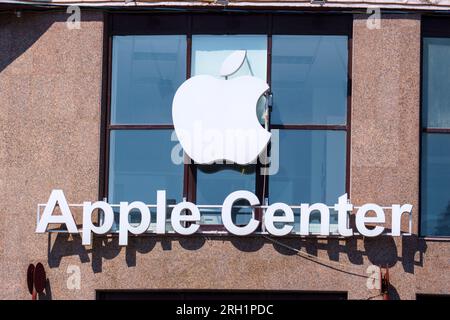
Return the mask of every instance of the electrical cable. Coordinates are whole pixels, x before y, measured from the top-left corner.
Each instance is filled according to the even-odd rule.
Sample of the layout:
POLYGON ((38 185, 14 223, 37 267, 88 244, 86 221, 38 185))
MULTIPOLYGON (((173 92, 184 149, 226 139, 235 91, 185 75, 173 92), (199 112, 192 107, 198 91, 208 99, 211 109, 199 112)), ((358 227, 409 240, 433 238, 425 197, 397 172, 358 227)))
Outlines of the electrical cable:
MULTIPOLYGON (((303 258, 334 270, 348 274, 364 278, 370 278, 369 276, 354 272, 346 271, 338 268, 329 264, 329 260, 322 259, 313 255, 309 254, 298 249, 292 247, 286 244, 264 235, 263 237, 267 239, 272 242, 291 250, 297 253, 297 255, 303 258)), ((349 265, 345 265, 341 263, 337 262, 332 262, 335 264, 344 268, 353 267, 355 266, 349 265)))

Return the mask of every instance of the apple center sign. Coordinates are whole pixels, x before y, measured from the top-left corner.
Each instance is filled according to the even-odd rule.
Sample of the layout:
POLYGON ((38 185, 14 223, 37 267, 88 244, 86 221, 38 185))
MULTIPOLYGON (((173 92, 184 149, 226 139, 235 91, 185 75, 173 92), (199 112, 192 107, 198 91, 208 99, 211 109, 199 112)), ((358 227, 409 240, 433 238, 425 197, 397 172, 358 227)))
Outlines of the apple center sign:
MULTIPOLYGON (((270 87, 261 79, 251 76, 242 76, 229 79, 242 65, 246 57, 246 51, 235 51, 224 61, 220 74, 226 79, 219 79, 206 75, 194 76, 183 83, 178 89, 173 99, 172 114, 176 134, 186 154, 198 164, 208 164, 223 160, 242 165, 252 163, 266 147, 272 134, 261 126, 256 115, 256 103, 270 87)), ((401 236, 401 221, 404 214, 409 216, 409 235, 411 231, 411 221, 412 205, 408 204, 385 207, 370 203, 355 207, 350 202, 346 194, 339 197, 336 204, 330 207, 323 203, 292 205, 281 203, 274 203, 270 205, 261 205, 259 199, 254 193, 244 190, 237 190, 226 197, 221 205, 210 205, 220 209, 222 222, 229 235, 245 236, 254 233, 269 234, 275 236, 296 235, 307 236, 311 234, 310 215, 315 212, 320 213, 320 226, 318 234, 322 236, 330 235, 330 210, 334 210, 338 216, 335 234, 346 237, 358 234, 369 237, 373 237, 383 234, 394 236, 401 236), (232 213, 236 203, 244 200, 252 211, 252 216, 246 225, 238 225, 233 221, 232 213), (391 233, 385 233, 385 227, 379 225, 386 223, 385 209, 391 211, 391 233), (355 208, 355 232, 349 225, 350 215, 355 208), (294 211, 300 212, 300 224, 295 230, 294 211), (258 207, 262 213, 261 220, 256 219, 255 211, 258 207)), ((82 245, 92 245, 92 234, 106 234, 112 232, 115 224, 114 207, 119 209, 119 220, 114 232, 119 233, 119 245, 127 245, 129 234, 153 233, 159 235, 170 233, 189 235, 201 232, 201 207, 189 201, 183 201, 175 205, 167 206, 166 190, 156 190, 157 198, 156 204, 149 204, 139 201, 110 204, 105 201, 87 202, 76 205, 69 205, 62 190, 54 189, 46 204, 38 205, 36 233, 52 232, 48 228, 50 224, 64 225, 68 233, 79 233, 75 220, 70 207, 82 207, 82 245), (93 211, 102 211, 102 218, 99 224, 92 222, 93 211), (140 212, 141 220, 137 223, 130 223, 129 218, 131 213, 140 212), (58 205, 61 214, 53 214, 58 205), (167 230, 168 220, 172 230, 167 230), (171 206, 170 218, 167 210, 171 206), (151 208, 157 209, 152 214, 151 208)))

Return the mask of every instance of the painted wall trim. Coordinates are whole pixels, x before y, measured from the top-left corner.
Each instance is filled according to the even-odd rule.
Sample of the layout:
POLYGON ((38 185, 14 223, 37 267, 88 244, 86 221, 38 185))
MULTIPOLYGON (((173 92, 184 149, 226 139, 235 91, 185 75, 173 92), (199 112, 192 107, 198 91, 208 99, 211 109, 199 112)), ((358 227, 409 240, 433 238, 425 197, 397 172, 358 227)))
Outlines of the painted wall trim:
MULTIPOLYGON (((365 9, 370 8, 419 10, 442 11, 450 11, 450 0, 432 0, 427 4, 420 0, 392 1, 379 0, 363 1, 359 0, 317 1, 310 0, 304 1, 256 1, 235 1, 229 2, 226 6, 227 8, 252 7, 260 7, 307 8, 314 8, 365 9)), ((219 3, 215 0, 193 1, 132 1, 128 2, 122 1, 97 1, 93 0, 77 1, 68 0, 52 1, 34 1, 0 0, 0 4, 8 4, 44 6, 64 7, 69 6, 122 8, 127 7, 133 8, 140 7, 175 7, 179 6, 186 7, 197 7, 224 8, 223 2, 219 3)))

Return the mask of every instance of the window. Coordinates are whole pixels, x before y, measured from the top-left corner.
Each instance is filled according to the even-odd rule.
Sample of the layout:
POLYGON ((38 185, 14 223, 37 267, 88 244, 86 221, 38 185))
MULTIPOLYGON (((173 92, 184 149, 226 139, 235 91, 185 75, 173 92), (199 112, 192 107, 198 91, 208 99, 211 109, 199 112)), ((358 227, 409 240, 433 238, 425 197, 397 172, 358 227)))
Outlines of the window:
MULTIPOLYGON (((219 71, 223 61, 235 50, 246 50, 246 63, 234 74, 228 78, 232 78, 244 75, 252 75, 266 81, 267 65, 267 35, 192 35, 192 69, 191 76, 207 74, 220 78, 219 71)), ((197 182, 196 199, 198 204, 221 204, 226 196, 234 191, 243 189, 255 192, 256 188, 256 165, 243 166, 227 164, 214 164, 212 165, 201 165, 197 167, 197 182)), ((220 209, 212 209, 203 211, 202 222, 206 224, 222 225, 220 209)), ((234 223, 246 225, 251 217, 251 210, 247 208, 235 209, 234 223)), ((259 107, 261 120, 263 110, 259 107)), ((243 201, 242 205, 247 204, 243 201)))
POLYGON ((450 73, 450 35, 449 31, 450 21, 438 18, 424 18, 422 46, 423 50, 422 73, 422 107, 421 160, 421 190, 420 235, 425 236, 450 236, 450 90, 450 73))
MULTIPOLYGON (((176 143, 172 138, 173 130, 171 115, 171 104, 174 93, 186 78, 186 36, 174 35, 152 36, 113 36, 112 41, 113 46, 112 59, 111 115, 108 131, 109 141, 109 173, 107 197, 110 203, 118 204, 122 201, 130 202, 139 200, 148 203, 156 203, 156 190, 166 190, 168 202, 178 202, 182 200, 183 176, 183 166, 174 164, 171 158, 171 152, 176 143)), ((140 217, 132 214, 129 218, 133 221, 140 217)), ((115 222, 118 223, 118 211, 117 209, 115 222)))
MULTIPOLYGON (((340 195, 344 194, 346 189, 346 157, 348 50, 347 36, 285 35, 273 35, 272 46, 272 87, 274 105, 271 115, 271 127, 280 130, 279 145, 279 172, 269 178, 269 203, 282 202, 293 204, 321 202, 332 206, 340 195)), ((316 222, 320 222, 320 216, 317 212, 311 216, 312 226, 316 222)), ((333 213, 329 223, 335 228, 337 222, 337 215, 333 213)), ((300 213, 298 209, 294 214, 298 225, 300 213)))
POLYGON ((273 35, 272 62, 272 89, 274 93, 274 107, 272 113, 272 123, 279 125, 345 125, 347 118, 347 85, 348 53, 347 36, 284 35, 273 35))
MULTIPOLYGON (((141 200, 147 203, 156 203, 156 190, 166 189, 169 202, 175 203, 185 199, 201 205, 221 204, 229 193, 241 189, 253 191, 262 204, 280 202, 296 205, 306 202, 322 202, 331 205, 347 190, 348 146, 348 83, 349 39, 351 32, 351 16, 340 15, 203 14, 112 14, 109 28, 111 45, 110 97, 106 122, 106 150, 105 195, 110 203, 141 200), (233 50, 247 50, 246 61, 238 72, 230 77, 252 75, 266 81, 270 87, 271 100, 264 96, 258 101, 255 112, 261 123, 265 125, 263 114, 266 103, 272 102, 268 125, 273 133, 276 129, 278 139, 273 139, 269 147, 271 155, 279 151, 278 172, 267 177, 260 174, 263 164, 259 162, 244 166, 229 164, 199 165, 194 163, 180 164, 172 162, 171 155, 177 143, 173 130, 171 107, 173 97, 178 87, 190 76, 205 74, 219 77, 218 72, 223 61, 233 50)), ((220 210, 203 208, 201 222, 203 231, 221 224, 220 210)), ((235 224, 246 224, 253 213, 243 201, 242 207, 235 209, 234 220, 235 224)), ((312 223, 321 218, 312 214, 312 223)), ((296 212, 297 225, 300 213, 296 212)), ((140 219, 137 214, 130 219, 140 219)))

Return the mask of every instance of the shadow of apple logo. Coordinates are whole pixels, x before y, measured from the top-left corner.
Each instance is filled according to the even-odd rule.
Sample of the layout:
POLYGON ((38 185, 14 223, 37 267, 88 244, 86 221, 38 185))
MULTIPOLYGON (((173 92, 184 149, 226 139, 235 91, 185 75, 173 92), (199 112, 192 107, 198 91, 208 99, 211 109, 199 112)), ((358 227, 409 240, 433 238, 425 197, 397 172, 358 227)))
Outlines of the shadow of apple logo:
POLYGON ((229 55, 224 61, 220 71, 221 79, 208 75, 198 75, 187 80, 180 86, 175 94, 172 105, 172 115, 175 131, 179 141, 184 150, 191 159, 200 164, 206 164, 225 161, 242 165, 253 163, 269 142, 271 134, 261 126, 256 115, 256 107, 258 99, 270 88, 266 82, 254 76, 242 76, 231 79, 227 78, 240 69, 246 58, 246 50, 238 50, 229 55))

